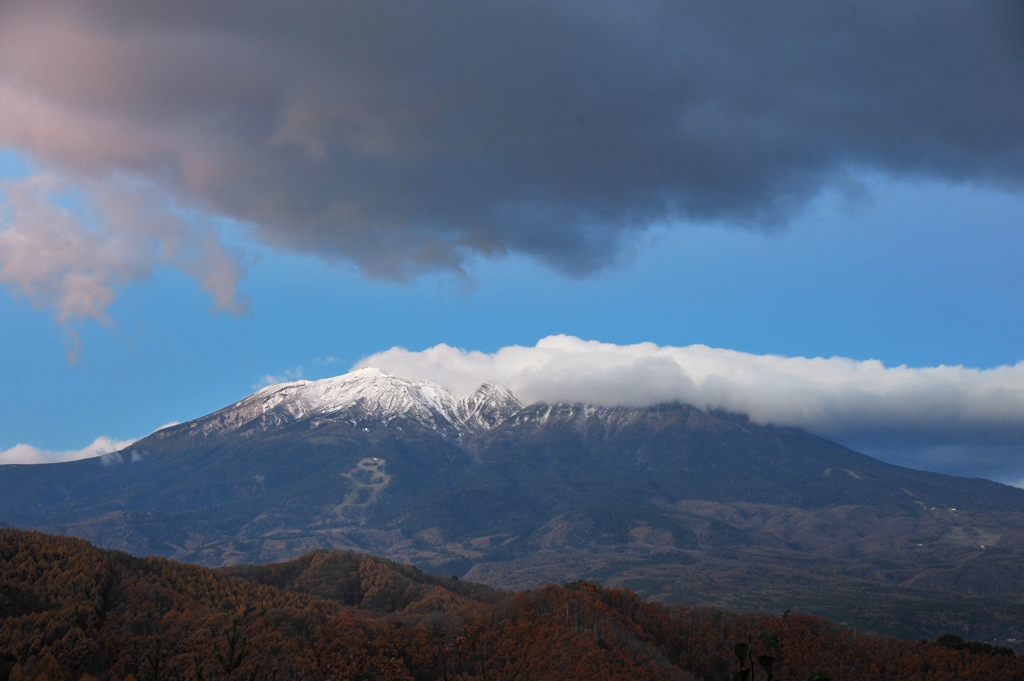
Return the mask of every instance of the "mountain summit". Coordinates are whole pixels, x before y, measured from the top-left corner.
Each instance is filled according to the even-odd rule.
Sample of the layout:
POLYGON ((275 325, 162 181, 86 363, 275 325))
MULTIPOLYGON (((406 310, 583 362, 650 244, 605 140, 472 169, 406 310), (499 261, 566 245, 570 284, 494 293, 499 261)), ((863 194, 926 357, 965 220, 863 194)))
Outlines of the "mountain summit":
POLYGON ((208 416, 161 430, 110 456, 45 466, 0 466, 0 522, 81 536, 105 547, 214 565, 287 559, 318 547, 362 550, 511 589, 589 577, 629 587, 658 600, 707 602, 738 609, 804 609, 893 633, 937 635, 949 631, 947 619, 926 619, 927 612, 948 615, 950 598, 956 601, 963 632, 1023 636, 1024 611, 1018 596, 1024 565, 1024 489, 892 466, 800 430, 757 425, 745 417, 675 403, 639 408, 536 403, 524 406, 509 389, 487 383, 464 397, 438 385, 364 368, 335 378, 271 385, 208 416))
POLYGON ((430 382, 412 380, 392 375, 372 367, 366 367, 335 377, 314 381, 304 380, 267 386, 237 403, 190 423, 190 432, 208 437, 221 435, 236 430, 265 430, 283 426, 298 420, 309 420, 311 429, 338 419, 353 422, 370 417, 386 424, 398 418, 410 419, 448 438, 459 440, 463 435, 478 433, 494 427, 521 409, 523 405, 511 390, 500 386, 485 383, 470 395, 460 398, 444 387, 430 382))

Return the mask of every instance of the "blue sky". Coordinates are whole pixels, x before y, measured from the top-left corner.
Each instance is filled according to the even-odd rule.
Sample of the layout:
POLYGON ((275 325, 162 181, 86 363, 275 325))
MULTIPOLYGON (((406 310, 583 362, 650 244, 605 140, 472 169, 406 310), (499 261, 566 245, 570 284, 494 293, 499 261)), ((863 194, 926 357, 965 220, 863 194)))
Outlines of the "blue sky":
MULTIPOLYGON (((750 354, 879 360, 888 366, 996 368, 1024 360, 1021 255, 1024 245, 1024 65, 1012 2, 977 8, 916 2, 871 6, 847 3, 765 10, 740 0, 706 6, 672 2, 491 4, 381 2, 325 5, 309 15, 281 14, 274 3, 252 3, 245 17, 162 1, 142 6, 112 2, 85 10, 71 2, 13 2, 0 7, 0 407, 0 454, 21 443, 56 452, 84 448, 101 435, 122 441, 221 408, 269 380, 331 376, 394 346, 420 351, 441 344, 489 353, 559 334, 612 344, 703 345, 750 354)), ((941 389, 960 396, 949 413, 973 435, 925 434, 936 413, 907 425, 917 439, 887 441, 889 430, 849 443, 900 463, 1015 482, 1024 480, 1024 382, 1015 372, 988 372, 983 400, 959 377, 941 389), (999 436, 981 436, 978 423, 992 423, 999 436)), ((840 399, 815 383, 825 405, 840 399)))

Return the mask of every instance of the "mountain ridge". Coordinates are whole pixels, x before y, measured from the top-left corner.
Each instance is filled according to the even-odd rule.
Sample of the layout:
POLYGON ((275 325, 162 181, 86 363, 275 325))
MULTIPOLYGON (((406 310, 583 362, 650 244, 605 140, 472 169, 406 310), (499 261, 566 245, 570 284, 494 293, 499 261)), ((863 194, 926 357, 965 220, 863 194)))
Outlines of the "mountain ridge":
POLYGON ((329 419, 344 414, 374 417, 386 423, 397 417, 412 418, 449 438, 459 439, 466 433, 474 433, 493 427, 523 406, 511 390, 487 382, 461 399, 443 386, 425 381, 416 381, 392 375, 372 367, 365 367, 339 376, 312 381, 305 380, 275 384, 260 389, 239 401, 205 416, 156 432, 168 434, 188 429, 204 436, 214 436, 256 425, 263 430, 282 426, 297 420, 312 419, 311 428, 319 425, 318 419, 329 419))
POLYGON ((994 635, 1013 636, 1018 617, 998 615, 1024 579, 1024 491, 989 481, 964 479, 893 466, 797 429, 757 425, 745 417, 674 403, 645 408, 534 404, 523 406, 509 390, 487 385, 459 399, 442 388, 366 371, 328 384, 305 382, 268 387, 211 415, 159 431, 110 457, 42 467, 0 466, 0 523, 82 536, 105 547, 211 565, 285 560, 318 548, 367 551, 446 574, 472 577, 506 589, 587 578, 629 586, 648 597, 675 603, 715 603, 736 609, 803 609, 854 624, 907 635, 934 634, 929 613, 955 600, 965 637, 983 626, 994 635))

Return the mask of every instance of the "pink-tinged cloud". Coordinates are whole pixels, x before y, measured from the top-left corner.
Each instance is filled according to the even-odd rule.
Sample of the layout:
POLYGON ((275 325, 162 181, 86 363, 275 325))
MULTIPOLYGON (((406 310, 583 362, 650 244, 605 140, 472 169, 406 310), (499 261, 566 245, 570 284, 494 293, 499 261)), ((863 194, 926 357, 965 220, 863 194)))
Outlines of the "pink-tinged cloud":
POLYGON ((53 175, 38 175, 25 180, 4 182, 2 188, 7 200, 0 218, 0 282, 18 290, 37 306, 55 310, 61 324, 93 319, 105 322, 119 286, 148 280, 160 263, 176 267, 197 281, 214 299, 219 308, 240 314, 249 304, 236 287, 245 270, 217 239, 211 227, 178 216, 152 186, 114 176, 84 184, 88 191, 77 193, 87 204, 73 210, 57 202, 61 195, 69 199, 73 186, 53 175))
MULTIPOLYGON (((850 169, 1020 189, 1024 180, 1024 56, 1020 2, 853 2, 763 4, 749 0, 694 2, 666 0, 511 2, 385 0, 311 3, 85 0, 7 0, 0 4, 0 146, 22 150, 42 168, 85 187, 114 175, 140 180, 180 207, 235 218, 273 247, 355 262, 368 276, 407 279, 429 270, 459 270, 477 254, 524 253, 577 276, 614 264, 636 233, 660 222, 701 221, 777 228, 821 189, 849 182, 850 169)), ((105 308, 110 280, 79 284, 96 292, 66 306, 87 316, 105 308)), ((234 275, 230 267, 200 275, 224 306, 234 275)), ((218 249, 214 239, 197 247, 218 249)))

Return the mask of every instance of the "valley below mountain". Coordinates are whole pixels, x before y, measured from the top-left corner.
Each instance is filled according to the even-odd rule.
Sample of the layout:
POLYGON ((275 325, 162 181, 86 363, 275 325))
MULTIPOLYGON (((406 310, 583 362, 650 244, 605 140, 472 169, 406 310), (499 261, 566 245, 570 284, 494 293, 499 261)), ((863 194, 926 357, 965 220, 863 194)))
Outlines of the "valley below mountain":
POLYGON ((781 613, 787 609, 820 615, 848 625, 896 636, 933 638, 948 631, 976 639, 1024 638, 1024 491, 985 480, 952 477, 889 465, 802 431, 758 425, 743 417, 673 403, 647 408, 523 404, 505 388, 488 385, 462 398, 438 386, 364 369, 332 379, 271 386, 214 414, 159 431, 110 456, 63 464, 0 467, 0 521, 12 526, 75 535, 103 547, 213 566, 280 561, 320 548, 371 552, 430 571, 515 590, 588 578, 667 604, 709 604, 737 610, 781 613))

